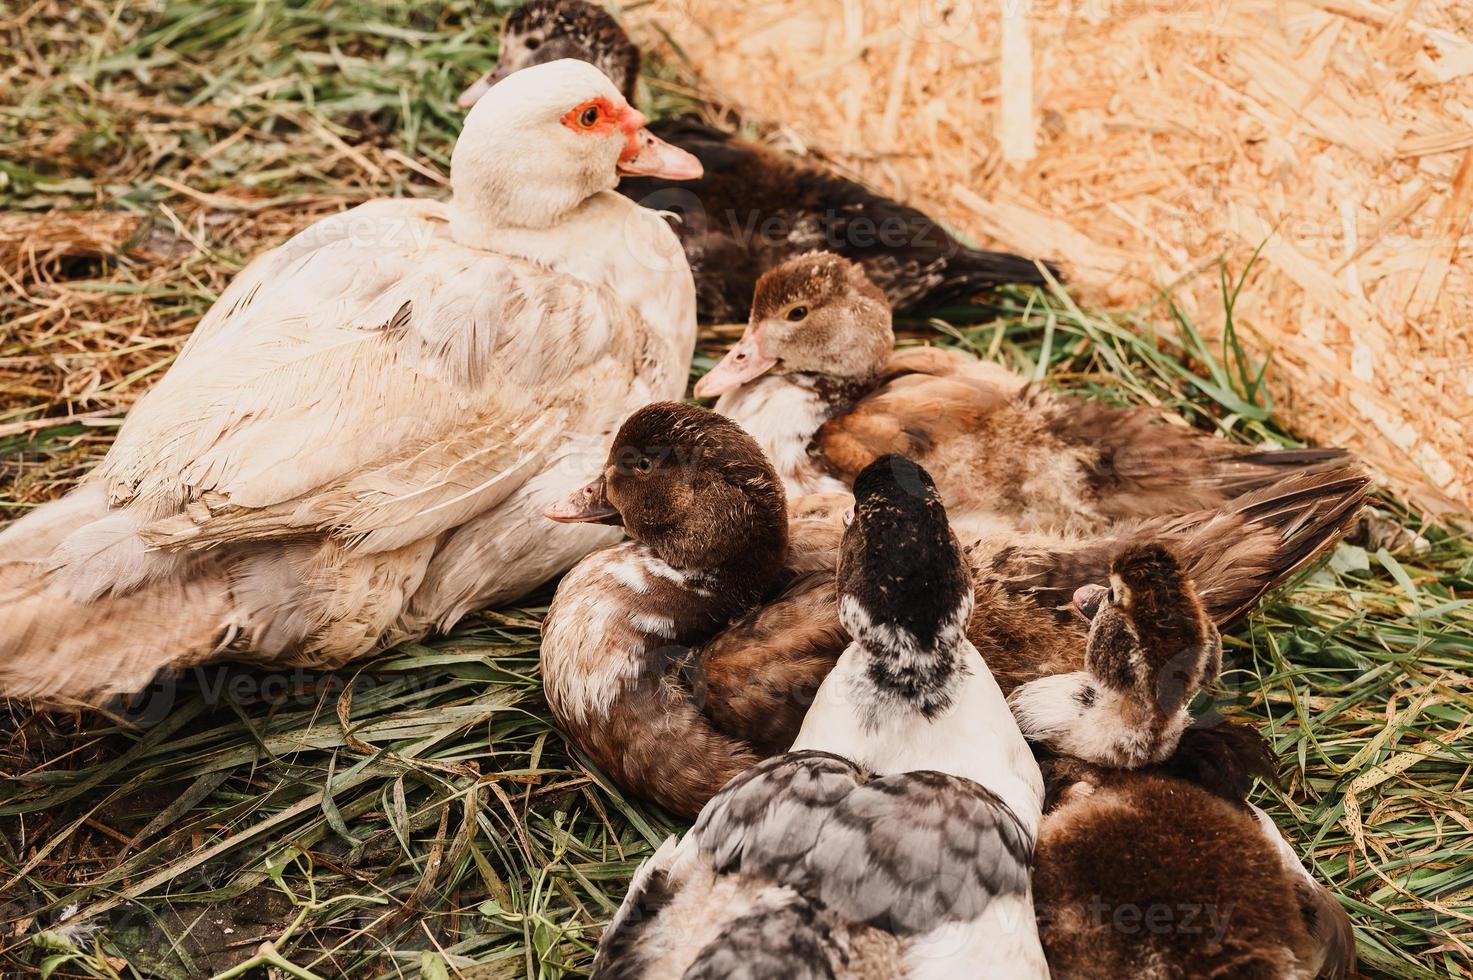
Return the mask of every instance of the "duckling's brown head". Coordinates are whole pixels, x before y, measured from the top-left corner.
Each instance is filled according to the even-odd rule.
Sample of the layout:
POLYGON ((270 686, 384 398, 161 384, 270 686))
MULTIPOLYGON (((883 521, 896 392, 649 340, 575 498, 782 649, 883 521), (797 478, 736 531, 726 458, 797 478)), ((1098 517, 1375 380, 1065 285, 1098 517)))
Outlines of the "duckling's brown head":
POLYGON ((1221 642, 1218 632, 1175 555, 1162 544, 1151 543, 1128 547, 1112 563, 1109 588, 1089 585, 1075 592, 1075 606, 1091 621, 1087 667, 1106 686, 1122 691, 1130 691, 1168 715, 1184 708, 1203 684, 1214 679, 1220 670, 1221 642))
POLYGON ((705 409, 676 402, 660 402, 638 410, 625 421, 615 438, 599 478, 546 511, 549 518, 564 522, 603 522, 623 525, 631 536, 649 546, 669 565, 684 570, 699 570, 737 578, 770 576, 781 566, 787 547, 786 501, 782 484, 762 450, 734 421, 705 409))
POLYGON ((1169 758, 1190 721, 1189 704, 1203 685, 1216 678, 1221 666, 1221 638, 1175 555, 1161 544, 1151 543, 1128 546, 1112 563, 1109 587, 1088 584, 1075 591, 1074 606, 1090 622, 1084 670, 1047 676, 1019 686, 1008 697, 1023 734, 1060 752, 1095 763, 1131 768, 1169 758))
POLYGON ((620 25, 605 9, 586 0, 532 0, 510 12, 503 23, 497 66, 464 91, 458 101, 462 108, 469 108, 499 80, 524 68, 567 58, 591 63, 610 78, 628 101, 633 104, 635 84, 640 70, 640 52, 620 25))
POLYGON ((812 252, 791 259, 765 273, 757 282, 749 324, 738 344, 695 387, 698 398, 729 392, 766 373, 809 373, 851 381, 869 380, 891 352, 894 342, 890 308, 884 293, 870 281, 859 265, 831 252, 812 252))
POLYGON ((960 546, 950 527, 940 495, 926 470, 906 457, 891 454, 877 460, 860 473, 855 482, 853 516, 842 543, 837 577, 841 622, 856 639, 906 647, 923 652, 949 648, 961 640, 973 605, 973 589, 960 546))

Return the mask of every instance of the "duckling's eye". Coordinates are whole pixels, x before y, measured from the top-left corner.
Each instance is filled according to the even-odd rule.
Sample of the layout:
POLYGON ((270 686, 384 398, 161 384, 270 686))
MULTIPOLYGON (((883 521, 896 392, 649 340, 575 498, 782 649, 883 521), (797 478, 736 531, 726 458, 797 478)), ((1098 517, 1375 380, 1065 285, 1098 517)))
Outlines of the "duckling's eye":
POLYGON ((786 320, 793 322, 797 322, 806 318, 808 314, 808 307, 799 305, 792 308, 786 313, 786 320))
POLYGON ((638 472, 647 474, 653 470, 653 461, 648 457, 641 457, 635 462, 635 467, 638 472))
POLYGON ((599 107, 595 105, 586 107, 580 114, 578 118, 579 125, 586 129, 591 129, 596 125, 601 117, 601 111, 599 107))

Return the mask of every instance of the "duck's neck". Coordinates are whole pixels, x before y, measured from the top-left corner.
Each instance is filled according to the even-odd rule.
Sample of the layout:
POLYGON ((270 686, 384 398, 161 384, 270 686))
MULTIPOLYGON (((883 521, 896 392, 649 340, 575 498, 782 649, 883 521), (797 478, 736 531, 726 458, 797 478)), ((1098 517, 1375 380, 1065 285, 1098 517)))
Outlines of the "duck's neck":
POLYGON ((491 223, 452 207, 451 233, 461 245, 524 259, 610 290, 626 308, 636 311, 650 335, 669 343, 669 354, 652 350, 648 356, 657 366, 639 379, 649 385, 649 399, 679 399, 684 392, 696 334, 695 295, 690 270, 678 239, 660 216, 611 191, 596 193, 560 215, 555 223, 533 227, 491 223))
POLYGON ((704 609, 714 624, 722 625, 761 602, 785 584, 785 561, 788 549, 788 530, 785 515, 781 515, 769 526, 729 529, 725 533, 733 545, 719 561, 683 563, 674 555, 661 555, 657 549, 651 549, 652 558, 666 562, 674 572, 690 577, 710 593, 704 609))
POLYGON ((558 714, 583 724, 604 716, 623 697, 650 680, 659 681, 691 649, 782 585, 786 535, 777 542, 749 549, 746 560, 725 562, 713 568, 682 567, 665 559, 646 543, 627 541, 593 553, 564 577, 545 622, 542 648, 544 680, 558 714))
POLYGON ((810 453, 814 439, 824 424, 844 411, 873 386, 872 379, 846 379, 811 373, 789 373, 762 377, 720 397, 715 406, 716 411, 738 422, 758 443, 769 457, 791 496, 815 493, 847 491, 847 486, 827 474, 810 453))
POLYGON ((953 711, 967 678, 982 660, 965 637, 968 605, 961 605, 954 616, 941 625, 929 641, 923 641, 906 629, 889 624, 872 622, 852 596, 844 598, 844 621, 852 627, 853 643, 843 656, 852 658, 866 693, 859 713, 867 716, 866 727, 877 729, 886 725, 922 729, 953 711))
POLYGON ((793 748, 835 752, 881 774, 931 769, 967 778, 997 793, 1032 833, 1041 812, 1043 789, 1038 768, 987 665, 966 637, 964 612, 942 626, 932 643, 923 644, 905 630, 882 624, 868 625, 862 612, 849 608, 843 617, 855 637, 819 690, 793 748))

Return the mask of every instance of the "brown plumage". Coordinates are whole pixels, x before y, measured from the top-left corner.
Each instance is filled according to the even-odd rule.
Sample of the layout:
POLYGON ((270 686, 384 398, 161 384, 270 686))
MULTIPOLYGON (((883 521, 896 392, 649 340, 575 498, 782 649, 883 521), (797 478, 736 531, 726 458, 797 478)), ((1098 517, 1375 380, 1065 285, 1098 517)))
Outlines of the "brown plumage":
POLYGON ((1248 813, 1194 786, 1154 774, 1117 770, 1098 780, 1079 782, 1067 789, 1059 806, 1045 816, 1040 832, 1034 883, 1042 936, 1053 977, 1115 976, 1295 978, 1312 955, 1311 944, 1287 871, 1248 813))
POLYGON ((765 274, 757 289, 747 331, 732 352, 697 384, 697 395, 721 394, 716 409, 740 422, 773 457, 792 493, 850 484, 858 472, 886 453, 900 453, 921 462, 936 479, 959 534, 981 533, 999 524, 1022 530, 1092 534, 1123 521, 1209 509, 1303 469, 1344 465, 1348 454, 1336 449, 1264 450, 1234 444, 1188 426, 1170 423, 1158 409, 1118 407, 1058 394, 960 351, 920 348, 885 354, 893 340, 889 313, 860 267, 832 253, 812 253, 789 261, 765 274))
POLYGON ((1260 736, 1246 727, 1224 723, 1186 733, 1176 753, 1162 764, 1126 771, 1055 757, 1045 765, 1051 797, 1040 828, 1034 883, 1040 930, 1052 975, 1061 978, 1111 976, 1180 977, 1345 978, 1355 974, 1355 954, 1348 918, 1327 890, 1311 879, 1266 814, 1245 802, 1254 776, 1272 780, 1275 767, 1272 752, 1260 736))
MULTIPOLYGON (((622 181, 619 192, 652 209, 672 215, 695 280, 701 321, 727 324, 746 317, 760 274, 793 256, 819 247, 838 251, 861 264, 899 310, 921 309, 967 298, 1004 283, 1044 283, 1038 262, 1021 256, 968 248, 922 212, 843 177, 794 160, 688 117, 653 122, 651 132, 700 158, 705 173, 699 180, 678 182, 654 178, 622 181)), ((465 91, 460 105, 471 105, 498 80, 527 67, 567 57, 591 62, 605 72, 632 102, 640 65, 640 52, 609 12, 585 0, 533 0, 510 15, 504 23, 497 67, 465 91)))
MULTIPOLYGON (((621 519, 636 540, 591 555, 564 579, 544 627, 543 664, 550 703, 568 731, 623 788, 685 814, 694 811, 746 760, 788 748, 814 692, 849 640, 838 623, 834 570, 837 561, 839 498, 830 495, 794 508, 810 516, 787 521, 777 475, 747 434, 726 418, 691 406, 659 405, 637 412, 618 436, 600 481, 574 496, 562 519, 621 519)), ((1198 615, 1223 624, 1255 597, 1337 541, 1357 512, 1367 481, 1356 473, 1296 475, 1281 492, 1272 488, 1247 494, 1222 511, 1166 520, 1135 522, 1111 535, 1087 540, 1008 536, 974 545, 970 557, 977 601, 967 632, 1006 692, 1038 678, 1084 670, 1089 626, 1069 605, 1078 586, 1108 582, 1112 562, 1136 542, 1164 541, 1188 575, 1204 576, 1190 596, 1198 615)), ((1162 728, 1149 759, 1161 758, 1179 729, 1162 728)), ((1209 660, 1193 683, 1209 682, 1216 669, 1209 660)))
POLYGON ((545 691, 555 716, 584 751, 623 788, 656 800, 676 813, 692 817, 720 786, 761 758, 739 734, 718 729, 700 709, 701 686, 690 648, 782 586, 792 575, 784 493, 762 453, 735 424, 696 407, 659 402, 633 414, 618 431, 599 479, 548 514, 561 522, 615 521, 637 539, 593 552, 564 577, 546 616, 541 654, 545 691))
MULTIPOLYGON (((1245 495, 1217 511, 1125 523, 1106 535, 1083 539, 1003 533, 979 541, 970 548, 977 602, 967 631, 1006 693, 1030 681, 1083 671, 1090 625, 1071 606, 1080 586, 1108 584, 1112 560, 1133 546, 1151 541, 1167 545, 1180 563, 1204 614, 1216 629, 1228 629, 1269 590, 1288 579, 1332 548, 1355 522, 1369 485, 1363 473, 1346 468, 1295 474, 1277 484, 1245 495)), ((806 706, 801 692, 813 690, 847 641, 834 619, 822 618, 837 604, 833 583, 820 577, 803 580, 738 620, 702 646, 701 663, 715 702, 720 691, 750 688, 728 698, 722 709, 726 731, 771 731, 777 719, 800 719, 806 706)), ((1153 757, 1170 748, 1169 738, 1152 749, 1153 757)), ((1215 665, 1201 679, 1202 684, 1215 679, 1215 665)))

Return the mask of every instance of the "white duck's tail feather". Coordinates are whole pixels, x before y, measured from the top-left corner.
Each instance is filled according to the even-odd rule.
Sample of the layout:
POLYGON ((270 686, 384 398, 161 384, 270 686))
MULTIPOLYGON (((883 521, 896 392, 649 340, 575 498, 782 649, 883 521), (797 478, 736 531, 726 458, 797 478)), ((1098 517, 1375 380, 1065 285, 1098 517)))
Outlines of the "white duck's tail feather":
POLYGON ((83 486, 67 497, 36 509, 0 534, 0 696, 33 697, 60 703, 101 703, 112 695, 143 690, 162 668, 201 662, 219 647, 230 619, 230 588, 226 577, 208 559, 187 577, 156 580, 128 593, 79 599, 53 571, 57 550, 79 530, 105 516, 106 506, 101 487, 83 486))

